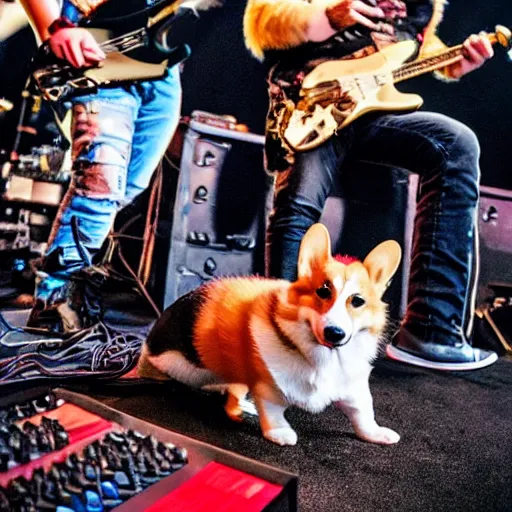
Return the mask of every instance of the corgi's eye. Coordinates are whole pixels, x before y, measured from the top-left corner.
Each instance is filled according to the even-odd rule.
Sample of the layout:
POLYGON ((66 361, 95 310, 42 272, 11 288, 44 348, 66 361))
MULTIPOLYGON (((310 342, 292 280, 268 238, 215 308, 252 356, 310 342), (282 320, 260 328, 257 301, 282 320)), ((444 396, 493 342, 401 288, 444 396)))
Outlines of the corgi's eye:
POLYGON ((364 298, 360 295, 356 294, 351 297, 351 303, 352 307, 357 308, 362 307, 366 302, 364 298))
POLYGON ((317 296, 324 300, 330 299, 332 295, 331 287, 329 282, 325 282, 321 287, 316 290, 316 292, 317 296))

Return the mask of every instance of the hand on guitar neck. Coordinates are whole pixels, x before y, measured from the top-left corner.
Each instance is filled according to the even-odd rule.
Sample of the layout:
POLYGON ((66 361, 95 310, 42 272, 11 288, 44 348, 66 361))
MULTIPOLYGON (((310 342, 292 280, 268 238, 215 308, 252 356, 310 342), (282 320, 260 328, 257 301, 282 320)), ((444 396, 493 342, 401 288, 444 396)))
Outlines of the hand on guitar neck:
POLYGON ((463 44, 463 59, 446 67, 444 72, 449 78, 458 79, 471 72, 479 68, 488 60, 493 57, 494 53, 493 47, 489 39, 485 33, 480 33, 480 35, 471 35, 463 44))
POLYGON ((371 112, 405 112, 420 108, 424 101, 419 95, 402 93, 395 88, 395 84, 442 68, 449 77, 458 78, 482 66, 485 61, 493 56, 492 45, 498 43, 509 51, 512 45, 512 32, 506 27, 498 25, 495 33, 469 37, 465 43, 411 60, 417 50, 415 41, 403 41, 390 45, 371 55, 357 59, 334 59, 321 62, 302 79, 302 86, 296 100, 288 100, 278 119, 278 133, 285 144, 293 151, 308 151, 317 147, 358 118, 371 112))
POLYGON ((85 29, 77 27, 61 28, 49 37, 48 43, 49 47, 54 54, 60 59, 68 61, 74 68, 93 67, 106 58, 105 54, 91 33, 85 29))
MULTIPOLYGON (((374 30, 392 33, 392 27, 385 22, 374 22, 373 19, 386 19, 386 14, 382 8, 370 6, 359 0, 340 0, 338 3, 326 9, 325 13, 332 28, 337 31, 342 30, 355 24, 360 24, 374 30)), ((464 43, 463 59, 449 66, 444 70, 447 77, 454 79, 458 79, 467 74, 481 67, 488 59, 492 58, 494 54, 492 46, 485 33, 478 35, 471 35, 464 43)))

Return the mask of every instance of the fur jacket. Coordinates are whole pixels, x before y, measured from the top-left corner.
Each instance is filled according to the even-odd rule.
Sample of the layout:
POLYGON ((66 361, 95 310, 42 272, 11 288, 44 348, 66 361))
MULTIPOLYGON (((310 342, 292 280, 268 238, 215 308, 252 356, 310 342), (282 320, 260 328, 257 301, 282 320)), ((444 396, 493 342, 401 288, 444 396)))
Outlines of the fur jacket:
MULTIPOLYGON (((262 59, 267 51, 285 50, 297 47, 307 43, 323 41, 331 37, 336 33, 331 26, 327 18, 325 11, 327 7, 337 4, 340 0, 248 0, 244 18, 244 34, 247 47, 257 58, 262 59)), ((420 52, 422 56, 437 51, 445 46, 436 35, 437 28, 442 19, 445 5, 447 0, 428 0, 432 3, 431 17, 422 34, 420 52)))

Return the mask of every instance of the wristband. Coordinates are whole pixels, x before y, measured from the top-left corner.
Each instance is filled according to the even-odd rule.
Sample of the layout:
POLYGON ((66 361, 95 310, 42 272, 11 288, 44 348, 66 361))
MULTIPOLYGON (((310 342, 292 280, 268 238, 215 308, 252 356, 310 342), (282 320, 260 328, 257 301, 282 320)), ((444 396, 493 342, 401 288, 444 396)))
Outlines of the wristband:
POLYGON ((73 28, 77 26, 76 24, 71 21, 65 16, 61 16, 52 22, 48 29, 49 34, 52 35, 59 31, 60 30, 66 28, 73 28))

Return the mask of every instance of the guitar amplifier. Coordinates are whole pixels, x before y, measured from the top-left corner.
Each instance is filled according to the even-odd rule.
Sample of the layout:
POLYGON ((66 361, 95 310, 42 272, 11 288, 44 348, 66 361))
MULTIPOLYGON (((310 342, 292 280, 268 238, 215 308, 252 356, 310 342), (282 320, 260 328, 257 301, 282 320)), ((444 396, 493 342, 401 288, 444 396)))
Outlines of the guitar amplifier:
POLYGON ((266 219, 269 211, 273 180, 264 172, 263 146, 265 137, 199 121, 193 117, 185 134, 173 214, 163 307, 167 307, 183 294, 197 287, 203 282, 217 277, 247 275, 264 273, 264 243, 266 219))
POLYGON ((480 191, 479 220, 480 270, 477 302, 481 303, 487 298, 494 295, 488 284, 498 283, 512 285, 512 191, 497 188, 481 186, 480 191))

